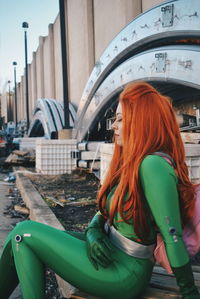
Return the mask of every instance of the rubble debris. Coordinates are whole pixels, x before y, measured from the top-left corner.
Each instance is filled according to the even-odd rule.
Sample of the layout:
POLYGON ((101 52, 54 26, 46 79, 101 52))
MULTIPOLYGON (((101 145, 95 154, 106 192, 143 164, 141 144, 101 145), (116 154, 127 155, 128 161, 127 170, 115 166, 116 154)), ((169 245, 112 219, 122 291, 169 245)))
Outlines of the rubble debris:
POLYGON ((29 163, 35 163, 35 151, 33 150, 28 151, 24 151, 14 150, 7 158, 5 161, 5 163, 12 164, 21 164, 21 165, 29 163))
POLYGON ((52 207, 53 205, 53 207, 57 205, 62 206, 60 207, 64 207, 64 204, 58 200, 52 197, 47 197, 43 199, 47 202, 48 205, 52 207))
POLYGON ((29 213, 22 213, 22 209, 24 212, 26 208, 24 202, 23 202, 20 194, 17 188, 9 188, 8 192, 10 193, 7 195, 10 201, 8 205, 6 206, 4 211, 4 215, 7 215, 12 218, 18 218, 22 219, 19 221, 27 219, 29 213), (19 208, 15 210, 15 206, 21 207, 19 208), (20 210, 21 208, 21 212, 20 210))
POLYGON ((96 205, 96 200, 84 200, 86 201, 82 201, 70 202, 66 204, 69 206, 84 206, 93 204, 96 205))
POLYGON ((8 182, 9 183, 17 181, 16 180, 16 175, 15 177, 14 173, 9 173, 9 174, 4 180, 4 182, 8 182))
POLYGON ((194 132, 181 132, 181 136, 184 143, 195 144, 200 144, 200 133, 194 132))
POLYGON ((14 209, 15 211, 23 214, 28 215, 30 214, 30 210, 29 209, 25 207, 21 207, 20 205, 14 205, 14 209))

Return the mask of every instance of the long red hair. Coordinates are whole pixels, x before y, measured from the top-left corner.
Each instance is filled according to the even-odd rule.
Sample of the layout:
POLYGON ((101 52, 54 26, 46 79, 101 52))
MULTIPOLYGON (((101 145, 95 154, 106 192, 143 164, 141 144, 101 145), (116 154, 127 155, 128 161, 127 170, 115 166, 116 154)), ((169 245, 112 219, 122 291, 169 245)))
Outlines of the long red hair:
POLYGON ((112 224, 115 212, 118 211, 124 221, 129 222, 130 218, 134 219, 134 229, 138 237, 144 240, 148 239, 148 227, 143 198, 143 194, 139 179, 139 167, 144 157, 154 152, 159 151, 169 154, 173 159, 176 164, 176 172, 179 181, 178 187, 180 198, 180 206, 183 225, 192 217, 194 209, 194 186, 189 180, 187 167, 185 163, 185 153, 184 148, 176 118, 170 99, 162 95, 154 88, 149 84, 145 82, 138 82, 127 85, 120 95, 119 100, 122 106, 122 120, 123 146, 115 145, 114 152, 106 178, 98 194, 98 202, 101 213, 108 218, 105 206, 106 202, 106 198, 113 186, 117 185, 113 198, 109 214, 110 223, 112 224), (128 199, 124 204, 124 196, 128 191, 128 199))

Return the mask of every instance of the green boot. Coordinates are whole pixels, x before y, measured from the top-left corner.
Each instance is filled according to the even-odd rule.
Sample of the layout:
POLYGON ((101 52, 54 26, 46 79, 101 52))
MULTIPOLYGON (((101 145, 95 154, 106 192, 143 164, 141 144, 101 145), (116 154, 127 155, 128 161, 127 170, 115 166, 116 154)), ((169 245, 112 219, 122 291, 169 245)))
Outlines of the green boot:
POLYGON ((189 262, 183 266, 174 268, 173 266, 172 268, 173 272, 176 278, 177 283, 180 289, 181 294, 183 299, 200 299, 200 296, 197 287, 195 286, 194 279, 190 262, 189 262))

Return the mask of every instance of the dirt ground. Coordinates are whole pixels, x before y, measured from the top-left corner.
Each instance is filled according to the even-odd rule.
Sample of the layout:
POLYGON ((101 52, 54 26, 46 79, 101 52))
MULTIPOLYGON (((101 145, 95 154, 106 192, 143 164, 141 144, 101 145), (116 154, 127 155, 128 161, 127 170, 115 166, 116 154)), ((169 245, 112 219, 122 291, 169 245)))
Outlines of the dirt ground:
POLYGON ((75 170, 71 175, 65 174, 57 176, 32 175, 28 175, 34 185, 38 191, 47 203, 66 230, 81 231, 85 229, 97 210, 96 207, 96 200, 97 192, 99 185, 99 181, 95 175, 86 171, 80 170, 75 170))

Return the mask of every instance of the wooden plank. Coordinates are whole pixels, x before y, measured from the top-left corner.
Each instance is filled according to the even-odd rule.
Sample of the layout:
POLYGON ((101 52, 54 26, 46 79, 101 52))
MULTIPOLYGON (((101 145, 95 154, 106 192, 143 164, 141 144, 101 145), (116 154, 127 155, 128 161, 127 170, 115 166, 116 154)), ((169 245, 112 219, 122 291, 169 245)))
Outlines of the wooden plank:
MULTIPOLYGON (((153 269, 153 271, 157 272, 158 270, 160 274, 161 272, 162 274, 162 272, 166 274, 167 275, 171 275, 173 274, 168 274, 167 272, 163 267, 158 264, 156 264, 153 269)), ((195 272, 200 273, 200 266, 194 266, 193 264, 192 268, 193 272, 195 272)))
MULTIPOLYGON (((179 289, 176 283, 176 280, 174 275, 172 274, 168 274, 165 269, 158 265, 156 265, 153 270, 152 279, 151 277, 150 285, 143 295, 141 295, 139 299, 161 299, 159 298, 166 299, 179 299, 183 297, 179 294, 179 289)), ((74 299, 101 299, 82 292, 79 290, 69 298, 74 299)), ((195 283, 199 290, 200 292, 200 267, 198 266, 193 266, 193 272, 195 280, 195 283)))
POLYGON ((200 266, 192 266, 193 273, 194 272, 200 273, 200 266))
MULTIPOLYGON (((171 278, 171 281, 175 281, 175 278, 173 274, 169 274, 161 267, 157 267, 155 266, 153 270, 152 280, 154 276, 156 280, 157 274, 162 282, 163 278, 164 276, 169 282, 171 278)), ((196 286, 199 287, 200 287, 200 272, 194 271, 195 269, 199 271, 200 269, 200 267, 199 266, 195 266, 191 268, 193 268, 193 273, 195 281, 196 286)))
POLYGON ((180 299, 181 297, 181 295, 175 292, 173 292, 166 290, 150 288, 148 288, 143 295, 143 296, 140 297, 140 299, 170 299, 168 298, 176 299, 180 299))
POLYGON ((150 283, 150 286, 156 288, 162 289, 174 292, 178 291, 178 289, 175 278, 174 276, 162 275, 153 273, 152 276, 150 283))

